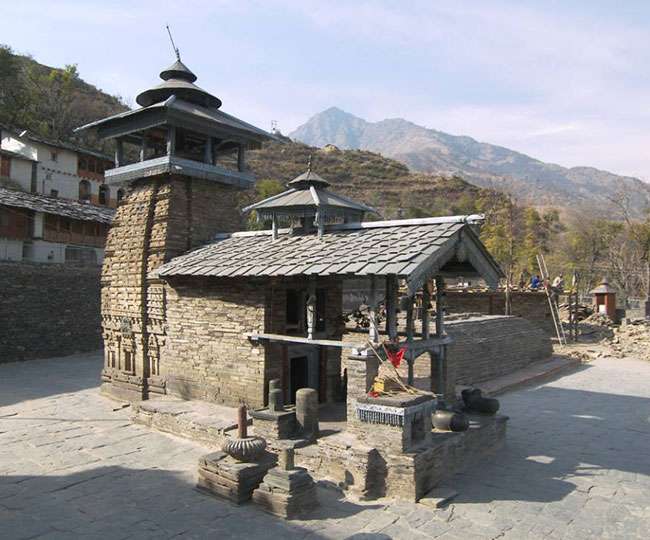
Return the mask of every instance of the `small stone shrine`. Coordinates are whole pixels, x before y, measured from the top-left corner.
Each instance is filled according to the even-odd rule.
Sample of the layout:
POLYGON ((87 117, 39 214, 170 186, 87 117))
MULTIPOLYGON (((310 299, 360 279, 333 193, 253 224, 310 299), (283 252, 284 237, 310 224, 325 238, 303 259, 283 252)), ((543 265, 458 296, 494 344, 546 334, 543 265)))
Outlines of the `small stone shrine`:
POLYGON ((297 518, 314 509, 318 506, 318 499, 315 485, 312 478, 306 469, 294 466, 294 451, 292 447, 280 451, 278 466, 269 470, 260 486, 253 493, 252 500, 268 512, 287 519, 297 518))
POLYGON ((211 494, 227 499, 236 504, 240 504, 250 499, 254 490, 258 487, 267 471, 274 465, 274 455, 264 452, 267 443, 261 437, 247 437, 246 407, 240 407, 238 417, 238 438, 226 440, 222 451, 212 453, 199 458, 198 478, 197 487, 211 494))

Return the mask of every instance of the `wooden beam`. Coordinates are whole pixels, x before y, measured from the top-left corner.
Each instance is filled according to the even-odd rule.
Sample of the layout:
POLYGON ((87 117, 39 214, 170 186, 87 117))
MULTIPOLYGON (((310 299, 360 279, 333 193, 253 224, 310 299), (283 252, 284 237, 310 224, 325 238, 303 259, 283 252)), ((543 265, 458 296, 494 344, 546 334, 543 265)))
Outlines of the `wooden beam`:
POLYGON ((244 336, 254 341, 259 340, 265 340, 278 342, 295 343, 343 348, 358 349, 365 349, 368 345, 364 343, 350 343, 336 340, 318 339, 311 339, 303 337, 278 334, 264 333, 253 333, 245 333, 244 336))

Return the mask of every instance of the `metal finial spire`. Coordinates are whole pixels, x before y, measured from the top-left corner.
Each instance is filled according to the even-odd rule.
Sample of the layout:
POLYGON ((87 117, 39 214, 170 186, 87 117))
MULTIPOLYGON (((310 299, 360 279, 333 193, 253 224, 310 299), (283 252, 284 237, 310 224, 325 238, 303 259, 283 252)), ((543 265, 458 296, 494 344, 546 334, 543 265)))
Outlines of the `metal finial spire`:
POLYGON ((307 168, 307 173, 311 173, 312 161, 312 154, 309 154, 307 168))
POLYGON ((180 54, 179 50, 175 45, 169 26, 170 25, 166 25, 166 27, 172 46, 175 54, 178 61, 180 61, 180 54))

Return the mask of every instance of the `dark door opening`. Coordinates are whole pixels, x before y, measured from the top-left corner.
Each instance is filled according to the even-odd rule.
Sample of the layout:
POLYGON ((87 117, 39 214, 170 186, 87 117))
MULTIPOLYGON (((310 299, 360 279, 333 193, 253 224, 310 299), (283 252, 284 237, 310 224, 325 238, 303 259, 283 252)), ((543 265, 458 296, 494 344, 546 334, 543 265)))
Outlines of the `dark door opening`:
POLYGON ((296 394, 297 390, 304 388, 309 386, 308 373, 308 360, 307 356, 298 356, 290 359, 290 402, 295 403, 296 394))

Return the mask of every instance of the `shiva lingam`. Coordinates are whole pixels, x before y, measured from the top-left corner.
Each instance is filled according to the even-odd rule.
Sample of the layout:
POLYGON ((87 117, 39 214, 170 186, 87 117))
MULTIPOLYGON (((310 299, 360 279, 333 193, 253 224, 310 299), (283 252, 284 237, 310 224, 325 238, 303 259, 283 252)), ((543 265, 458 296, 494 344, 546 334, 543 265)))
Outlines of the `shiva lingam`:
POLYGON ((243 462, 252 462, 258 459, 262 454, 266 447, 266 442, 262 437, 247 436, 247 407, 243 405, 238 408, 238 437, 226 440, 222 447, 223 452, 237 460, 243 462))
POLYGON ((484 397, 481 390, 477 388, 466 389, 461 392, 461 396, 465 406, 465 409, 471 412, 474 412, 486 414, 494 414, 499 410, 500 404, 497 399, 493 398, 484 397))

